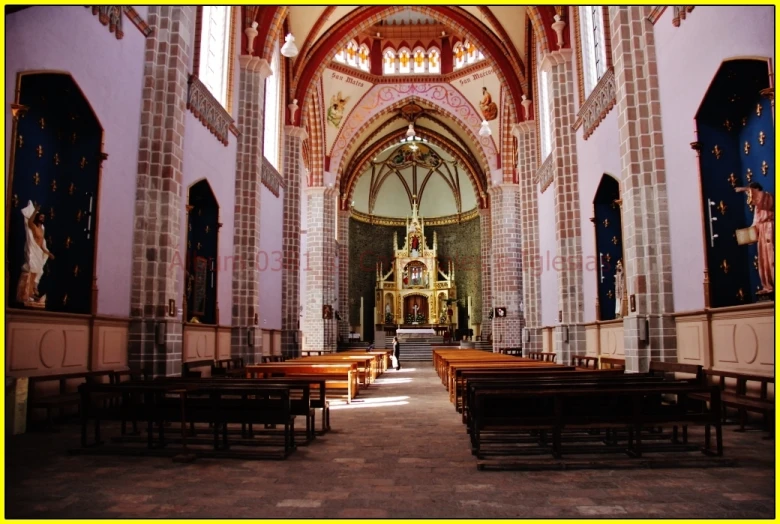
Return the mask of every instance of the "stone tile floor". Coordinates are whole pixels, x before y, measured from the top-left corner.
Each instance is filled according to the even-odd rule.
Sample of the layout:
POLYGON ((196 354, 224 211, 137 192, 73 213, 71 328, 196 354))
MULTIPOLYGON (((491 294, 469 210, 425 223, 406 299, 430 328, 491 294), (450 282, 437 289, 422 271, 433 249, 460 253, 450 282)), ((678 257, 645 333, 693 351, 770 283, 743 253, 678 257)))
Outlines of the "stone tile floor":
MULTIPOLYGON (((762 432, 735 433, 733 425, 724 428, 725 456, 735 460, 732 467, 660 469, 609 469, 550 471, 477 471, 465 429, 429 363, 411 362, 398 371, 389 370, 350 406, 333 406, 331 417, 333 431, 296 451, 285 461, 255 461, 202 459, 186 464, 159 457, 71 456, 65 450, 78 445, 79 431, 74 423, 58 433, 31 433, 6 439, 6 518, 210 518, 584 518, 774 518, 775 510, 774 441, 762 440, 762 432)), ((701 435, 692 431, 692 440, 701 435)))

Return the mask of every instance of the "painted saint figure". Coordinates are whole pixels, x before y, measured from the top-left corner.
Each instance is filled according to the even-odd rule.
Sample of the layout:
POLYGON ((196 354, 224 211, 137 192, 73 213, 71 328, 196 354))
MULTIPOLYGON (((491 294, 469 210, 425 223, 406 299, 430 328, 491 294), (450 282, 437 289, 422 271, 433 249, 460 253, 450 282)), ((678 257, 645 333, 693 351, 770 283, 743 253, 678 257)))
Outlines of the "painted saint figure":
POLYGON ((623 271, 622 260, 618 260, 616 267, 615 277, 615 318, 620 318, 623 316, 622 307, 622 301, 624 286, 623 271))
POLYGON ((762 287, 763 288, 756 293, 760 295, 772 293, 774 288, 775 265, 774 258, 775 254, 774 243, 774 196, 764 191, 762 186, 756 182, 752 182, 746 187, 736 187, 735 192, 747 192, 747 203, 754 206, 754 217, 752 226, 756 229, 758 256, 758 269, 762 287))
POLYGON ((482 112, 483 116, 485 120, 489 121, 493 120, 497 118, 497 107, 496 103, 492 101, 492 97, 485 86, 482 87, 483 96, 480 102, 480 108, 482 112))
POLYGON ((26 238, 25 251, 25 260, 20 277, 17 289, 17 300, 24 304, 41 306, 45 304, 45 296, 39 298, 38 285, 48 258, 54 259, 53 254, 48 250, 45 239, 44 214, 39 213, 40 205, 33 205, 32 201, 28 201, 28 205, 21 211, 25 219, 26 238))

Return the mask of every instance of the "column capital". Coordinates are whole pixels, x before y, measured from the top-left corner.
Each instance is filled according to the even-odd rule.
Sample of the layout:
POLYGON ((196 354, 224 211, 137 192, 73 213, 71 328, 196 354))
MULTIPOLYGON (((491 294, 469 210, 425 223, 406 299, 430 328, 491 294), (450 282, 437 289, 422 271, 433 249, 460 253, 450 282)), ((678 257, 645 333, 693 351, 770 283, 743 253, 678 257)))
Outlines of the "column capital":
POLYGON ((271 67, 267 60, 263 58, 257 58, 257 61, 255 63, 255 68, 254 70, 258 72, 261 80, 263 81, 267 78, 273 74, 271 67))
POLYGON ((250 55, 243 54, 239 56, 240 68, 251 71, 254 70, 255 64, 260 58, 250 55))
POLYGON ((297 138, 302 141, 308 139, 308 134, 305 129, 305 128, 297 126, 285 125, 284 130, 284 134, 292 137, 297 138))
POLYGON ((522 135, 530 133, 535 132, 536 128, 536 122, 533 120, 528 120, 523 122, 517 123, 512 125, 511 132, 514 136, 520 139, 522 135))
POLYGON ((498 184, 494 184, 489 190, 491 197, 499 194, 506 193, 519 190, 519 185, 512 182, 503 182, 498 184))
POLYGON ((568 48, 550 52, 543 55, 539 66, 542 71, 549 72, 556 66, 568 63, 571 63, 573 55, 572 49, 568 48))

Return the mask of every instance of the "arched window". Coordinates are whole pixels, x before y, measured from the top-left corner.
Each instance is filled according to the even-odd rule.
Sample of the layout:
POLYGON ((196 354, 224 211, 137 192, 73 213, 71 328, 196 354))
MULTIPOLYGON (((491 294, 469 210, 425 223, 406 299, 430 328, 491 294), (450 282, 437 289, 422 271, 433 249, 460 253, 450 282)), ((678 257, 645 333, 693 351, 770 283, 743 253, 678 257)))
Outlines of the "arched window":
POLYGON ((607 64, 605 38, 603 6, 580 6, 579 11, 582 52, 584 91, 585 98, 589 95, 606 71, 607 64))
POLYGON ((383 70, 384 74, 392 74, 396 73, 396 52, 391 48, 387 48, 384 53, 383 66, 383 70))
POLYGON ((282 74, 279 56, 279 45, 277 41, 272 57, 272 61, 270 65, 272 73, 265 81, 264 135, 263 154, 277 170, 281 171, 279 159, 279 142, 281 131, 281 118, 280 109, 281 103, 280 99, 281 95, 281 80, 282 74))
POLYGON ((399 72, 402 74, 407 74, 411 72, 412 59, 410 50, 407 48, 403 48, 399 50, 399 72))
POLYGON ((454 68, 458 69, 462 67, 466 64, 466 52, 462 43, 458 42, 453 48, 454 68))
POLYGON ((346 51, 346 64, 357 68, 358 62, 358 44, 353 40, 347 44, 346 51))
POLYGON ((466 51, 466 62, 469 64, 476 62, 479 58, 477 49, 471 41, 467 40, 464 43, 464 47, 466 51))
POLYGON ((426 65, 427 59, 426 54, 424 49, 420 47, 414 49, 413 56, 413 71, 415 74, 424 73, 426 72, 426 65))
POLYGON ((342 48, 336 54, 334 58, 334 60, 340 63, 345 64, 346 64, 346 49, 342 48))
POLYGON ((358 54, 358 65, 361 70, 366 71, 370 71, 370 50, 366 44, 362 44, 359 49, 358 54))
POLYGON ((431 48, 428 52, 428 73, 441 73, 440 53, 437 48, 431 48))
MULTIPOLYGON (((539 106, 540 128, 541 138, 540 142, 542 155, 541 155, 543 163, 551 152, 551 135, 550 112, 549 81, 549 76, 547 71, 538 71, 539 93, 539 106)), ((537 45, 537 63, 541 63, 541 49, 537 45)))
POLYGON ((230 53, 231 34, 233 27, 233 11, 231 6, 207 6, 202 6, 201 23, 200 48, 198 58, 198 77, 216 99, 229 111, 231 110, 229 102, 229 80, 232 73, 232 57, 230 53))

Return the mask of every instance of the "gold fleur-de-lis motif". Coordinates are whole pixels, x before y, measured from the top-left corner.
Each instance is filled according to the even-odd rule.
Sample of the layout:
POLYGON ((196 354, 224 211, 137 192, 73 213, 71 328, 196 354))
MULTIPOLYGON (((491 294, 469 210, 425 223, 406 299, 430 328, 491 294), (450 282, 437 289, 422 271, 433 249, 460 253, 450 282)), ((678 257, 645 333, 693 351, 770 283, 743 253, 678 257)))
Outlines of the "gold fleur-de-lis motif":
POLYGON ((23 146, 24 140, 22 135, 18 135, 17 138, 18 148, 22 148, 23 146))
POLYGON ((768 172, 769 167, 767 162, 764 160, 762 163, 761 167, 762 175, 766 176, 768 172))
POLYGON ((81 169, 84 169, 87 164, 86 158, 84 157, 83 156, 79 164, 81 169))
POLYGON ((723 124, 727 131, 731 131, 733 126, 732 125, 731 121, 728 119, 726 119, 723 124))
POLYGON ((745 141, 743 149, 744 149, 744 153, 749 156, 749 152, 751 147, 749 142, 747 141, 745 141))
POLYGON ((202 245, 199 241, 197 244, 197 245, 196 249, 199 250, 201 249, 202 245))
POLYGON ((205 227, 205 233, 209 233, 210 228, 209 227, 207 224, 205 227))
POLYGON ((38 121, 42 130, 45 129, 45 120, 42 116, 38 121))
POLYGON ((79 223, 83 215, 83 212, 80 210, 78 210, 76 214, 76 221, 79 223))
POLYGON ((725 274, 728 274, 730 267, 727 260, 725 259, 724 259, 719 266, 725 274))
POLYGON ((40 176, 38 172, 35 172, 32 178, 35 185, 38 185, 40 181, 40 176))
POLYGON ((55 165, 59 165, 60 161, 60 158, 58 153, 55 153, 54 158, 54 163, 55 165))
POLYGON ((73 273, 74 277, 78 277, 79 271, 79 267, 77 264, 74 268, 73 273))
POLYGON ((68 299, 68 294, 65 294, 63 298, 63 305, 67 305, 68 299))
POLYGON ((609 263, 611 260, 611 256, 608 252, 604 257, 605 260, 609 263))
POLYGON ((65 241, 65 245, 66 249, 69 249, 72 243, 71 237, 68 236, 65 241))
POLYGON ((716 144, 713 149, 712 152, 718 160, 719 160, 722 154, 722 150, 720 149, 719 145, 716 144))
POLYGON ((610 288, 610 290, 608 290, 607 295, 608 298, 612 299, 614 295, 613 296, 613 292, 610 288))
POLYGON ((726 211, 728 206, 725 204, 723 200, 722 199, 719 203, 719 204, 716 209, 717 209, 722 213, 720 214, 725 215, 726 211))
POLYGON ((753 173, 751 169, 749 168, 748 168, 745 175, 749 183, 750 182, 751 182, 753 177, 753 173))
POLYGON ((743 127, 747 125, 747 118, 746 116, 742 118, 742 125, 743 127))
POLYGON ((51 188, 53 192, 56 192, 57 188, 57 183, 55 178, 50 184, 51 188))
POLYGON ((68 191, 69 195, 73 195, 75 191, 75 183, 71 182, 68 191))
POLYGON ((759 144, 763 146, 765 141, 766 136, 764 132, 762 131, 760 131, 758 137, 759 144))
POLYGON ((609 226, 609 221, 608 219, 604 219, 603 224, 605 228, 609 226))
POLYGON ((762 113, 762 107, 760 103, 758 103, 756 107, 756 115, 760 117, 762 113))
POLYGON ((17 208, 19 204, 19 199, 18 194, 14 194, 12 198, 12 204, 14 208, 17 208))
POLYGON ((745 297, 745 296, 744 292, 742 288, 739 288, 736 294, 736 296, 740 301, 744 301, 745 297))
POLYGON ((55 211, 53 207, 51 207, 49 213, 50 219, 54 219, 55 217, 55 211))
POLYGON ((758 256, 756 255, 754 255, 753 260, 753 265, 756 270, 758 270, 758 256))
POLYGON ((729 181, 732 187, 736 187, 736 184, 738 180, 735 176, 736 175, 732 172, 728 178, 727 181, 729 181))
POLYGON ((619 241, 617 237, 615 236, 613 236, 612 241, 613 245, 617 245, 619 241))
POLYGON ((43 149, 42 145, 38 145, 36 149, 36 153, 37 152, 39 158, 42 158, 43 154, 43 149))

